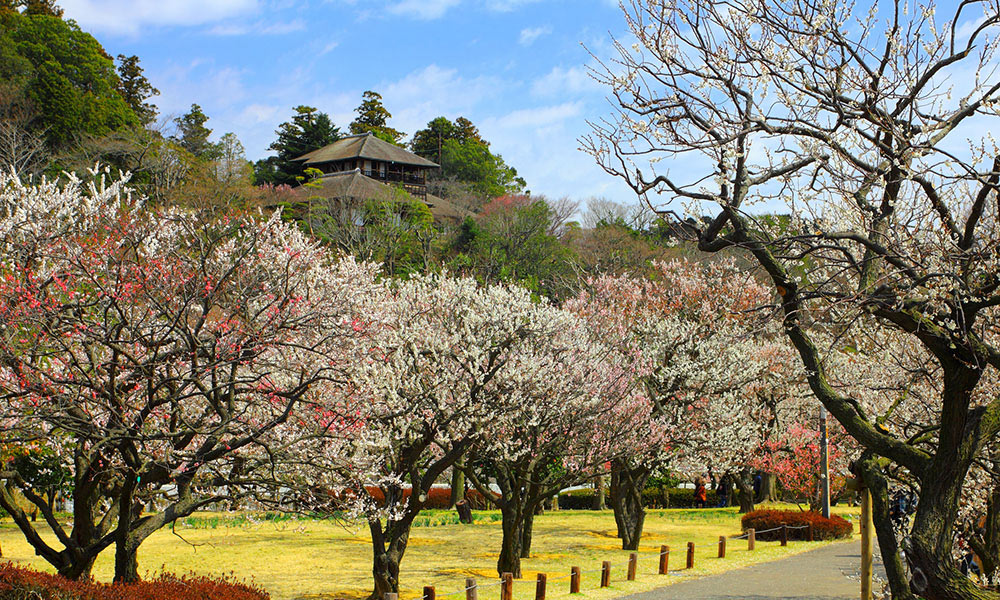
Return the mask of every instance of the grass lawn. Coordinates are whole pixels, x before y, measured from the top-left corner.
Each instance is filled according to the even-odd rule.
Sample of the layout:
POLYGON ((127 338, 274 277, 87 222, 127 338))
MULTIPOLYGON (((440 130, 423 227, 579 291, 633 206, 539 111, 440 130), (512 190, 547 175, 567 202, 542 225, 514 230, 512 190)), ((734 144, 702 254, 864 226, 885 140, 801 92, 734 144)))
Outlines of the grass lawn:
MULTIPOLYGON (((691 510, 650 510, 640 546, 637 581, 624 581, 628 552, 621 551, 611 511, 560 511, 536 517, 532 558, 523 560, 524 579, 514 582, 514 600, 533 599, 536 573, 548 573, 548 598, 568 597, 570 566, 580 566, 584 571, 580 597, 585 600, 601 600, 663 586, 677 581, 780 558, 817 547, 823 543, 791 542, 784 549, 776 542, 757 542, 757 551, 747 552, 745 540, 729 540, 726 559, 717 558, 718 536, 740 534, 739 516, 734 508, 691 510), (670 545, 670 576, 656 575, 660 544, 670 545), (599 590, 601 561, 612 561, 611 588, 599 590), (694 570, 684 570, 687 541, 696 543, 696 564, 694 570)), ((234 514, 200 514, 171 530, 158 531, 139 548, 140 572, 165 570, 173 572, 226 573, 253 580, 267 589, 275 600, 362 598, 370 591, 370 538, 364 526, 348 527, 330 522, 306 521, 253 522, 234 514)), ((420 598, 422 586, 435 585, 438 597, 465 600, 462 591, 465 577, 479 578, 479 598, 489 600, 500 597, 498 588, 489 586, 497 579, 495 566, 501 538, 499 512, 477 511, 475 525, 455 524, 452 511, 428 511, 413 530, 401 570, 401 599, 420 598)), ((0 526, 0 544, 4 558, 43 569, 47 564, 36 556, 8 518, 0 526)), ((94 573, 99 580, 110 580, 113 573, 113 547, 99 557, 94 573)), ((858 514, 858 509, 840 507, 836 514, 858 514)))

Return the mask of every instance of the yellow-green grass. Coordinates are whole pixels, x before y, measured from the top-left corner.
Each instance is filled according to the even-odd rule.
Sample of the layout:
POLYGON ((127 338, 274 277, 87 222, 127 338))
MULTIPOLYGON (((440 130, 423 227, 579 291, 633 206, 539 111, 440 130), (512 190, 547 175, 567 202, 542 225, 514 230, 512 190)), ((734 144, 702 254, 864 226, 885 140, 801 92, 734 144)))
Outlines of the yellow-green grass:
MULTIPOLYGON (((818 547, 822 542, 790 542, 784 549, 776 542, 758 542, 756 551, 748 552, 745 540, 728 540, 726 559, 717 559, 719 535, 740 535, 739 516, 734 508, 691 510, 651 510, 647 517, 639 555, 637 581, 625 581, 628 554, 615 536, 615 522, 610 511, 560 511, 536 517, 531 558, 522 560, 523 578, 514 583, 514 600, 533 598, 536 573, 548 573, 548 598, 568 597, 570 567, 579 565, 584 571, 581 589, 585 600, 602 600, 787 556, 818 547), (670 545, 670 576, 656 575, 660 544, 670 545), (612 561, 611 588, 599 589, 601 561, 612 561), (696 568, 684 570, 688 541, 696 543, 696 568)), ((158 531, 140 547, 140 571, 215 574, 232 573, 241 578, 251 578, 270 592, 274 600, 362 598, 371 590, 370 539, 366 527, 311 520, 250 523, 235 514, 205 513, 192 520, 195 526, 179 524, 174 531, 158 531)), ((435 585, 438 596, 463 590, 465 577, 476 577, 481 587, 479 597, 484 600, 500 598, 495 567, 501 539, 499 515, 492 511, 479 511, 474 525, 446 524, 414 527, 401 570, 401 597, 405 600, 419 599, 423 585, 435 585)), ((0 526, 0 545, 5 559, 49 570, 43 560, 37 558, 9 519, 0 526)), ((98 580, 109 580, 113 572, 113 547, 98 559, 94 572, 98 580)), ((453 513, 429 510, 421 523, 451 522, 453 513)), ((857 514, 857 509, 843 508, 836 512, 857 514)), ((446 597, 461 600, 465 594, 454 594, 446 597)))

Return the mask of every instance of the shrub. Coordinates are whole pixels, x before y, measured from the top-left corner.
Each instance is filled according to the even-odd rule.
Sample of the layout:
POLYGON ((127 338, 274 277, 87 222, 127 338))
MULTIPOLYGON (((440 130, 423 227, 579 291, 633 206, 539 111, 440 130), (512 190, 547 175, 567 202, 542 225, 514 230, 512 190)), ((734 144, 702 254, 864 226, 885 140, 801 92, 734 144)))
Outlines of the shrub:
MULTIPOLYGON (((852 524, 839 516, 834 515, 828 519, 816 512, 768 510, 758 510, 746 514, 742 518, 742 526, 744 531, 752 527, 756 532, 760 532, 786 525, 790 527, 800 527, 812 524, 814 539, 819 540, 839 538, 850 536, 853 530, 852 524)), ((788 534, 789 539, 807 540, 808 530, 804 529, 789 529, 788 534)), ((760 540, 775 540, 780 539, 781 531, 771 531, 766 533, 755 533, 755 537, 760 540)))
MULTIPOLYGON (((593 490, 575 490, 573 491, 564 493, 559 495, 559 506, 560 510, 591 510, 593 506, 594 494, 593 490)), ((610 495, 606 493, 605 498, 606 504, 610 505, 610 495)))
MULTIPOLYGON (((646 488, 642 493, 643 506, 648 509, 679 508, 695 508, 694 488, 646 488)), ((593 505, 594 494, 592 490, 576 490, 559 495, 559 509, 576 510, 590 510, 593 505)), ((715 490, 706 490, 707 507, 713 507, 718 505, 719 499, 715 490)), ((610 506, 611 500, 610 494, 606 494, 606 504, 610 506)))
POLYGON ((35 600, 41 598, 48 600, 270 600, 269 594, 252 583, 248 584, 227 576, 216 578, 193 575, 178 576, 169 574, 161 574, 157 578, 132 584, 108 584, 89 581, 73 581, 60 576, 36 571, 7 562, 0 564, 0 596, 5 600, 35 600))

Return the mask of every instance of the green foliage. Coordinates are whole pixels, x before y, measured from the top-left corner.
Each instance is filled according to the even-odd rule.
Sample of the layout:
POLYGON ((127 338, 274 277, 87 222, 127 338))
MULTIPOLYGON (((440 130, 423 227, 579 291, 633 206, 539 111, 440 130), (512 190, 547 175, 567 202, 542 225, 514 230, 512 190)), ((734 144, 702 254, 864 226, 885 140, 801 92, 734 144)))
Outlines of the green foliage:
POLYGON ((209 119, 198 104, 193 103, 188 113, 174 119, 174 123, 177 128, 177 133, 171 139, 183 149, 198 159, 207 160, 214 160, 218 155, 219 147, 208 140, 213 131, 204 125, 209 119))
POLYGON ((503 196, 486 205, 475 220, 468 218, 461 225, 453 243, 454 257, 450 263, 453 269, 470 273, 483 282, 515 282, 534 292, 557 299, 566 293, 566 283, 573 278, 573 253, 554 233, 554 211, 544 199, 525 196, 503 196))
POLYGON ((254 180, 255 184, 293 185, 305 176, 303 164, 294 159, 335 142, 341 137, 339 128, 334 125, 328 115, 311 106, 300 105, 294 108, 295 114, 290 121, 282 123, 276 131, 277 138, 269 147, 277 155, 258 161, 254 166, 254 180))
POLYGON ((119 62, 117 72, 119 78, 118 91, 122 98, 129 106, 143 125, 148 125, 156 118, 158 111, 156 106, 145 101, 151 97, 160 94, 159 90, 153 87, 143 73, 143 69, 139 63, 139 59, 136 55, 128 56, 120 54, 116 57, 119 62))
POLYGON ((364 92, 362 103, 354 110, 358 115, 354 121, 349 125, 350 133, 355 134, 371 133, 389 143, 398 144, 405 134, 386 125, 392 115, 382 103, 382 95, 370 90, 364 92))
POLYGON ((468 183, 477 194, 486 199, 496 198, 505 194, 519 194, 525 189, 526 183, 517 173, 516 169, 505 164, 501 156, 491 153, 487 144, 474 138, 463 141, 456 139, 450 139, 443 142, 440 164, 442 177, 455 179, 468 183))
POLYGON ((74 21, 64 21, 50 13, 59 11, 49 3, 29 2, 23 13, 12 10, 0 10, 0 79, 21 89, 32 102, 39 114, 38 122, 44 124, 42 131, 50 148, 63 147, 84 135, 101 136, 123 127, 138 124, 139 119, 119 93, 119 79, 112 59, 92 36, 81 31, 74 21))
POLYGON ((488 147, 489 145, 480 135, 476 127, 467 118, 459 117, 454 123, 442 116, 434 119, 428 123, 426 128, 416 131, 410 143, 411 150, 416 154, 441 165, 443 158, 443 146, 446 141, 453 140, 462 143, 469 141, 476 141, 488 147))

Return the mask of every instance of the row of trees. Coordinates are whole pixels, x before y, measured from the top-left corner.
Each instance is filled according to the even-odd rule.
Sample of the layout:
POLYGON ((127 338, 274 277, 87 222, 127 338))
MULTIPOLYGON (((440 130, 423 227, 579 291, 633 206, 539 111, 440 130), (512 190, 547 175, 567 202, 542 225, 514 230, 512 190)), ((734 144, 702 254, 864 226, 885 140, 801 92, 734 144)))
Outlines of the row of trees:
POLYGON ((5 453, 0 501, 37 553, 68 577, 85 577, 100 553, 114 546, 116 580, 138 578, 138 549, 149 534, 205 506, 250 497, 281 510, 306 509, 362 518, 372 531, 374 594, 395 591, 411 525, 434 483, 456 469, 502 510, 504 536, 497 570, 520 573, 520 559, 530 555, 533 515, 559 489, 611 472, 619 531, 625 548, 637 547, 644 512, 638 498, 652 467, 661 463, 693 475, 710 465, 747 483, 748 458, 772 451, 763 443, 786 425, 809 417, 801 373, 786 369, 789 351, 754 309, 770 301, 768 290, 731 260, 708 265, 682 261, 655 264, 655 278, 613 275, 596 278, 561 307, 518 287, 441 274, 398 279, 378 278, 379 265, 339 257, 278 216, 257 219, 242 213, 145 206, 101 171, 81 180, 28 186, 11 174, 0 175, 0 415, 5 453), (74 500, 70 526, 57 516, 56 489, 74 500), (26 515, 24 500, 42 515, 37 524, 26 515), (386 500, 378 504, 368 492, 374 485, 386 500))
POLYGON ((623 5, 634 44, 616 44, 616 55, 596 73, 617 100, 617 113, 596 125, 584 144, 606 170, 626 181, 641 196, 660 192, 700 214, 703 207, 717 207, 716 214, 688 231, 704 252, 742 249, 766 276, 777 296, 782 335, 795 349, 811 390, 864 451, 855 468, 873 494, 876 528, 893 598, 998 598, 959 572, 953 557, 975 547, 995 574, 1000 538, 1000 465, 997 461, 1000 415, 998 330, 1000 150, 987 133, 1000 97, 996 71, 1000 10, 995 2, 961 2, 947 13, 901 0, 863 7, 842 1, 741 2, 720 4, 634 0, 623 5), (889 492, 900 485, 917 491, 915 518, 895 532, 890 512, 889 492), (754 205, 781 200, 795 209, 784 224, 754 217, 754 205), (877 370, 862 368, 860 357, 878 354, 877 370), (688 160, 684 170, 668 170, 672 158, 688 160), (867 385, 845 385, 860 374, 869 377, 867 385))

